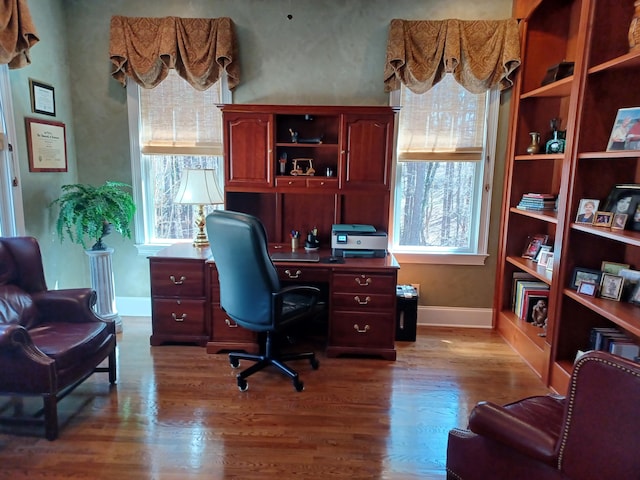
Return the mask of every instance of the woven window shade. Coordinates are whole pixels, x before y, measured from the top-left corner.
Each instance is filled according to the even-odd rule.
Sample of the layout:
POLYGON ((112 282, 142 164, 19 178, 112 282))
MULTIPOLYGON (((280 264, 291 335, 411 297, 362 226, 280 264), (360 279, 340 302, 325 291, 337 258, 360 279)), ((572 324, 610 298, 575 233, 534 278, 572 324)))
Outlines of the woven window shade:
POLYGON ((29 48, 39 41, 26 0, 3 0, 0 4, 0 64, 8 64, 10 69, 15 69, 24 67, 31 63, 29 56, 29 48))
POLYGON ((216 105, 222 102, 221 87, 220 82, 205 91, 198 91, 189 86, 173 69, 164 81, 153 89, 140 89, 140 136, 142 154, 223 155, 222 138, 222 116, 216 105))
POLYGON ((114 16, 111 20, 110 33, 110 58, 113 65, 112 76, 125 86, 127 75, 144 88, 154 88, 166 78, 170 69, 175 69, 181 77, 198 90, 205 90, 218 81, 223 72, 227 75, 229 88, 234 89, 239 82, 239 64, 237 60, 237 44, 232 20, 226 17, 211 19, 170 17, 156 18, 114 16))
POLYGON ((456 84, 451 75, 447 75, 436 87, 421 95, 414 94, 406 87, 401 88, 402 104, 398 142, 398 161, 426 161, 430 160, 443 161, 449 160, 462 161, 478 161, 482 159, 486 111, 486 94, 472 94, 456 84))

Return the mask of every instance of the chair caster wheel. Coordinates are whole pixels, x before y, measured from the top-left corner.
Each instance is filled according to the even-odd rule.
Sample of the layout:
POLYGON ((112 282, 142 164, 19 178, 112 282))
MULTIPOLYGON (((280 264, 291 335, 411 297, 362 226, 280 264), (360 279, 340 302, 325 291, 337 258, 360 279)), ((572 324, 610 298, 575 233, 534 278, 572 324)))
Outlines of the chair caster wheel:
POLYGON ((240 363, 239 359, 237 359, 233 358, 235 359, 230 359, 230 363, 231 367, 235 369, 235 368, 239 368, 240 364, 240 363))
POLYGON ((311 366, 313 370, 317 370, 318 369, 320 364, 318 360, 316 358, 312 358, 310 361, 311 366))
POLYGON ((242 378, 238 378, 237 380, 237 384, 240 391, 243 392, 248 390, 248 382, 244 379, 242 378))
POLYGON ((295 390, 298 392, 300 392, 304 390, 304 384, 303 382, 298 380, 294 380, 293 382, 295 390))

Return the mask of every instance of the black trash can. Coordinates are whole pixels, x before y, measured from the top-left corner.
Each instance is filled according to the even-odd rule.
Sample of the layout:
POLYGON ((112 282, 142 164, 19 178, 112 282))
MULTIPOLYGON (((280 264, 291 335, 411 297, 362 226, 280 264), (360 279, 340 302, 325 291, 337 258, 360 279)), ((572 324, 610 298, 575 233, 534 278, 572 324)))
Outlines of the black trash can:
POLYGON ((418 294, 415 288, 410 285, 397 285, 396 290, 397 301, 396 322, 396 334, 395 339, 398 341, 416 341, 417 308, 418 300, 418 294))

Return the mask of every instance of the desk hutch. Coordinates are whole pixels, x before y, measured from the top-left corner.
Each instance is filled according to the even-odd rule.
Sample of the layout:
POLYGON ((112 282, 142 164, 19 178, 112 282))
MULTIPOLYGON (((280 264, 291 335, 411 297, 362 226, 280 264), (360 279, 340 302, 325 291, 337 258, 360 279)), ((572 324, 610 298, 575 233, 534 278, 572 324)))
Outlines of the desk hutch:
MULTIPOLYGON (((262 220, 272 249, 291 249, 290 236, 292 230, 301 232, 300 249, 308 232, 317 227, 321 246, 320 257, 330 256, 331 225, 348 223, 369 224, 384 231, 388 229, 391 188, 391 167, 394 134, 395 112, 391 107, 331 106, 220 105, 223 115, 225 168, 225 208, 254 215, 262 220), (294 159, 301 170, 291 173, 294 159), (305 175, 310 165, 315 171, 314 175, 305 175)), ((325 286, 329 310, 329 322, 327 336, 327 355, 355 354, 380 356, 387 359, 395 360, 395 306, 398 263, 390 253, 384 258, 347 258, 344 263, 275 263, 282 281, 318 284, 325 286)), ((235 325, 220 308, 217 272, 209 249, 196 249, 189 244, 176 244, 150 258, 153 333, 151 337, 152 346, 168 342, 191 342, 205 346, 210 353, 236 349, 255 350, 257 346, 254 334, 235 325)))

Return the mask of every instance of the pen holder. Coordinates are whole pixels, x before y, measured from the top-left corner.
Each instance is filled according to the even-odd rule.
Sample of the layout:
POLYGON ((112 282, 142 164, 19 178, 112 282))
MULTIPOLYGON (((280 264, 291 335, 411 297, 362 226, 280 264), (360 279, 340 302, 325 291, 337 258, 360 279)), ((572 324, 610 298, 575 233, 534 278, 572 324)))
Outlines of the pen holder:
POLYGON ((297 237, 292 237, 291 240, 291 247, 292 251, 296 251, 298 249, 299 245, 299 238, 297 237))

